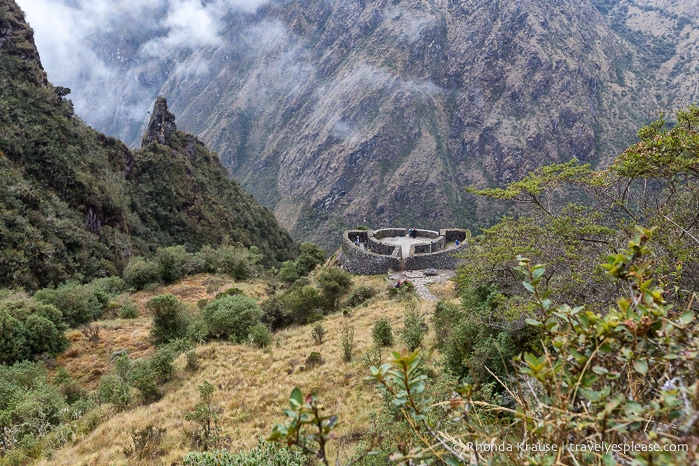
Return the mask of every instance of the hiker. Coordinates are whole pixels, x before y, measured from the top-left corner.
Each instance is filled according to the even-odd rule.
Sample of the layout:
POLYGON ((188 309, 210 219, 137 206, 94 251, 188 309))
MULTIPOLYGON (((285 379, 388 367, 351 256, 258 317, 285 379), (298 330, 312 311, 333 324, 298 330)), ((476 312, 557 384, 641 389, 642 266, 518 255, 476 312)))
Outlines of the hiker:
POLYGON ((460 242, 457 238, 455 241, 455 245, 457 246, 461 243, 460 242))
POLYGON ((359 236, 356 236, 355 241, 356 246, 359 247, 360 245, 360 240, 359 236))

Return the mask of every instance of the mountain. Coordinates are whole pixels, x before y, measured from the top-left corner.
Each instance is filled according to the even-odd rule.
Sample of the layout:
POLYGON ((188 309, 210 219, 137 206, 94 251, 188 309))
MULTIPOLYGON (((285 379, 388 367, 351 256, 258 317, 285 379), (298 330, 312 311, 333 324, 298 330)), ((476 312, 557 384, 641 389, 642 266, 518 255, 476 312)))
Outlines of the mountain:
POLYGON ((178 130, 164 99, 157 100, 142 149, 133 151, 116 139, 101 134, 84 124, 74 113, 72 103, 64 98, 70 90, 49 84, 34 44, 33 33, 14 1, 0 0, 0 180, 0 287, 23 287, 31 289, 59 283, 70 278, 85 279, 118 273, 132 255, 152 253, 158 247, 182 244, 191 249, 228 242, 244 246, 257 246, 271 264, 294 256, 296 247, 288 233, 279 226, 271 212, 260 205, 234 181, 229 178, 217 155, 211 152, 196 138, 178 130))
POLYGON ((142 124, 142 118, 129 118, 122 104, 138 93, 165 94, 183 126, 219 152, 226 168, 298 238, 312 238, 328 246, 339 241, 338 229, 363 224, 378 226, 397 224, 436 228, 446 225, 469 226, 490 222, 500 214, 491 206, 462 193, 463 185, 494 186, 518 179, 537 165, 574 159, 602 166, 635 140, 635 130, 655 117, 660 110, 670 111, 699 100, 699 88, 695 71, 699 63, 699 14, 691 0, 536 0, 505 2, 498 0, 351 0, 282 0, 252 3, 256 8, 232 8, 247 2, 205 2, 185 20, 162 2, 150 10, 110 16, 106 26, 94 29, 89 49, 123 82, 138 83, 135 89, 112 88, 114 102, 121 103, 99 121, 105 129, 130 141, 142 124), (209 35, 203 35, 201 25, 209 23, 209 35), (190 42, 181 39, 188 30, 190 42))

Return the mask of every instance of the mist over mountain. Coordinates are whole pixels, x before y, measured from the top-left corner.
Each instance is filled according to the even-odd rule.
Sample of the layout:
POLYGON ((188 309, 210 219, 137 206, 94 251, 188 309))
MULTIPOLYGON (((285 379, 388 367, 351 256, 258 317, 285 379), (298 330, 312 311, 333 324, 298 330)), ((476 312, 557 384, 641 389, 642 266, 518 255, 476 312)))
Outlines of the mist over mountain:
POLYGON ((133 145, 156 95, 166 95, 180 127, 197 135, 218 153, 231 174, 267 206, 296 237, 310 236, 327 244, 340 228, 361 224, 380 225, 399 224, 436 228, 447 225, 471 226, 496 214, 461 191, 462 185, 503 185, 539 165, 574 158, 597 165, 605 163, 634 141, 636 129, 662 111, 670 111, 699 101, 699 12, 693 0, 662 0, 454 1, 450 0, 356 1, 315 0, 253 1, 148 0, 135 5, 130 2, 22 0, 51 80, 75 90, 70 94, 77 111, 88 123, 133 145))
POLYGON ((229 177, 218 156, 210 151, 195 137, 179 130, 164 98, 157 99, 141 149, 131 151, 121 142, 89 128, 76 116, 65 87, 52 85, 47 78, 34 43, 33 33, 13 0, 0 0, 0 181, 0 287, 20 287, 30 290, 61 283, 69 279, 80 280, 119 274, 135 255, 152 255, 158 248, 181 245, 194 252, 205 246, 255 246, 269 264, 275 264, 295 256, 296 246, 287 232, 280 227, 273 215, 229 177))

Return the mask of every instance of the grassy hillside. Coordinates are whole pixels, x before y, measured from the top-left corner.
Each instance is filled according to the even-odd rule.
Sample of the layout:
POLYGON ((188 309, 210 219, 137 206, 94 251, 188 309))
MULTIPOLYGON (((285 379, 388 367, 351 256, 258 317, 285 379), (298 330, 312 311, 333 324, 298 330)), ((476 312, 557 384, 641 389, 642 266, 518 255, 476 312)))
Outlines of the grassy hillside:
MULTIPOLYGON (((131 432, 151 424, 168 429, 162 445, 164 453, 152 462, 156 464, 168 464, 179 461, 192 448, 187 432, 194 428, 194 423, 183 420, 199 399, 197 388, 205 379, 215 386, 214 400, 222 409, 219 421, 223 433, 230 437, 230 451, 250 449, 257 443, 257 438, 269 435, 272 425, 281 421, 283 408, 293 387, 316 392, 330 411, 338 414, 342 420, 337 447, 342 457, 351 456, 357 443, 366 433, 370 425, 370 414, 380 409, 381 397, 364 379, 369 373, 361 358, 372 346, 371 328, 379 316, 387 317, 396 329, 400 328, 406 302, 391 300, 383 293, 351 311, 348 317, 339 312, 320 321, 327 332, 322 345, 316 345, 311 337, 312 325, 294 327, 274 333, 274 343, 266 349, 223 343, 208 343, 196 348, 200 363, 196 371, 186 371, 184 355, 177 360, 173 380, 164 387, 165 394, 162 399, 146 406, 135 406, 116 415, 106 406, 98 410, 100 416, 93 431, 85 432, 83 427, 76 427, 76 440, 53 452, 41 464, 119 464, 129 462, 122 451, 132 443, 131 432), (351 363, 344 362, 340 343, 341 327, 348 322, 355 328, 355 355, 351 363), (316 368, 304 368, 306 360, 312 351, 320 352, 325 362, 316 368)), ((211 275, 199 275, 169 286, 136 293, 130 297, 139 305, 140 317, 133 320, 118 319, 98 322, 102 330, 100 342, 95 346, 76 330, 68 333, 73 345, 68 351, 58 356, 56 362, 89 389, 96 387, 97 376, 114 369, 109 357, 116 349, 127 349, 133 357, 145 357, 155 350, 148 338, 151 319, 144 315, 143 304, 154 295, 171 293, 192 306, 201 299, 211 298, 234 285, 248 295, 264 301, 267 296, 267 283, 261 280, 235 282, 226 277, 211 275)), ((384 277, 354 277, 353 283, 384 290, 387 283, 384 277)), ((434 285, 441 296, 448 297, 453 291, 453 285, 434 285)), ((423 301, 419 307, 426 312, 434 305, 423 301)), ((384 359, 392 348, 385 348, 384 359)), ((400 346, 396 338, 395 351, 400 346)))

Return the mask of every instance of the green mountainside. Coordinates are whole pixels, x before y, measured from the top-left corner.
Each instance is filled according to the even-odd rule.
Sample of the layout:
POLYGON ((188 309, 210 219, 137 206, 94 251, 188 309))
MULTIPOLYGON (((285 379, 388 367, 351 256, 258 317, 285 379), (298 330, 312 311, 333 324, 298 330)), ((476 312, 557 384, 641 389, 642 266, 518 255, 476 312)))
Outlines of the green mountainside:
POLYGON ((178 131, 163 99, 157 101, 152 120, 167 116, 169 125, 160 140, 152 140, 153 134, 145 134, 143 149, 133 151, 117 140, 98 133, 75 116, 71 102, 64 98, 71 90, 48 83, 34 44, 32 29, 25 23, 23 13, 13 1, 1 0, 0 5, 0 181, 0 285, 33 289, 75 278, 84 279, 115 274, 121 270, 132 256, 151 254, 156 248, 180 244, 192 250, 208 245, 226 244, 257 247, 270 264, 295 256, 296 247, 288 233, 279 226, 272 213, 261 206, 234 181, 229 179, 217 156, 194 137, 178 131))
MULTIPOLYGON (((696 71, 699 61, 699 17, 694 0, 579 0, 512 2, 493 0, 378 0, 374 1, 274 0, 255 2, 247 9, 202 2, 195 11, 213 24, 205 40, 196 34, 199 23, 193 16, 172 26, 168 19, 176 16, 176 4, 158 3, 158 7, 133 7, 127 12, 116 11, 79 45, 82 52, 89 52, 126 85, 103 91, 101 80, 82 79, 79 103, 92 95, 110 94, 111 110, 102 104, 90 116, 95 125, 131 144, 139 142, 145 109, 133 108, 136 95, 166 95, 181 126, 218 152, 229 173, 271 210, 296 238, 309 238, 330 246, 338 244, 337 230, 360 225, 439 228, 445 225, 472 227, 494 223, 502 212, 486 200, 463 195, 462 186, 495 187, 517 180, 538 166, 575 159, 603 168, 625 148, 636 141, 635 131, 658 116, 698 102, 699 88, 696 71)), ((70 9, 77 15, 88 3, 77 0, 70 9)))

